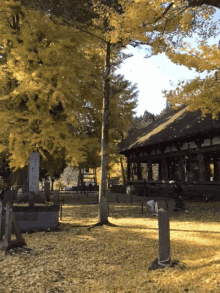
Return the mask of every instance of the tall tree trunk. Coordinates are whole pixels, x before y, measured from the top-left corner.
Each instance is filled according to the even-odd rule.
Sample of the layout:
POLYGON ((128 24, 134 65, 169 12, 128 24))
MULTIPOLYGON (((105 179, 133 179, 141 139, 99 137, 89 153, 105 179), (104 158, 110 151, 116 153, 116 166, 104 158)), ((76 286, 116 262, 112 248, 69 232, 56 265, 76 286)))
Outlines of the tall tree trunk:
POLYGON ((55 190, 54 189, 54 182, 55 180, 52 176, 51 181, 52 182, 51 191, 55 190))
POLYGON ((78 170, 79 170, 78 180, 77 178, 77 184, 78 186, 82 185, 82 176, 81 171, 81 167, 80 165, 78 170))
POLYGON ((101 149, 101 181, 99 191, 99 202, 98 219, 98 223, 102 224, 107 223, 108 223, 108 214, 107 191, 107 178, 108 156, 108 131, 109 123, 108 119, 109 115, 109 107, 110 85, 110 52, 111 46, 110 42, 107 42, 106 48, 105 69, 105 79, 104 92, 103 103, 102 126, 101 149))

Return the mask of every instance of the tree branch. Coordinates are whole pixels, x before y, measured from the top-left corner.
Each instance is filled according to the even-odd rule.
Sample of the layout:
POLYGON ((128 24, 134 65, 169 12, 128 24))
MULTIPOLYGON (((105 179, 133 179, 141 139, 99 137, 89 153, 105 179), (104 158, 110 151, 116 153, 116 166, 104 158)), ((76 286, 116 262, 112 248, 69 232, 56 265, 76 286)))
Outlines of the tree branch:
MULTIPOLYGON (((73 21, 75 23, 73 24, 71 23, 66 20, 62 19, 62 23, 59 24, 67 25, 73 27, 82 32, 84 32, 102 41, 102 42, 106 42, 106 40, 94 34, 89 31, 84 27, 81 27, 80 25, 73 21)), ((49 18, 53 21, 54 22, 53 18, 49 18)))
POLYGON ((212 6, 220 9, 220 1, 218 0, 188 0, 189 5, 187 6, 192 7, 198 7, 204 5, 212 6))
POLYGON ((156 22, 163 18, 168 12, 172 7, 174 3, 172 3, 174 2, 170 3, 162 14, 161 16, 156 19, 156 22))

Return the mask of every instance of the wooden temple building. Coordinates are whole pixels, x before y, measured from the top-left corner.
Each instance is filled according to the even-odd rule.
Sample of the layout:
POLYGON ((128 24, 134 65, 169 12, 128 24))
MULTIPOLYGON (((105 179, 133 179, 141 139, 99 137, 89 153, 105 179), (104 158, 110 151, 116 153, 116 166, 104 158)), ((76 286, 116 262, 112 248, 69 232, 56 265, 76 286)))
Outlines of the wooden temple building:
POLYGON ((128 184, 133 184, 145 179, 148 185, 156 185, 164 186, 179 178, 183 186, 189 188, 207 192, 214 191, 220 194, 220 165, 220 119, 213 120, 210 114, 202 119, 200 111, 192 112, 187 111, 187 106, 178 110, 170 110, 151 123, 136 130, 125 138, 119 145, 120 153, 126 156, 127 160, 127 180, 128 184))

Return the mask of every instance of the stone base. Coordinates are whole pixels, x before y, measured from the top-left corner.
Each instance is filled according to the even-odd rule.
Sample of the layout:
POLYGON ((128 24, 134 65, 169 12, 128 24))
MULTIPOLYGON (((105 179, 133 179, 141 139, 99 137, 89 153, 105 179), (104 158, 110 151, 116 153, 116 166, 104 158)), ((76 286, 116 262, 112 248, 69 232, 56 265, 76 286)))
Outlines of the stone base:
POLYGON ((59 221, 58 223, 59 211, 59 205, 53 205, 49 206, 35 206, 31 207, 27 206, 14 206, 13 208, 16 221, 22 233, 34 231, 41 231, 56 230, 58 227, 59 221))
POLYGON ((27 192, 23 193, 18 193, 17 196, 17 201, 18 203, 22 203, 25 202, 23 203, 29 202, 30 204, 39 203, 46 203, 46 198, 44 194, 39 194, 41 193, 36 194, 33 192, 27 192))
POLYGON ((176 266, 180 263, 179 262, 178 260, 172 261, 171 260, 170 264, 165 265, 167 266, 163 266, 159 264, 158 263, 158 258, 156 258, 148 269, 149 271, 151 270, 162 269, 167 267, 171 267, 171 268, 176 266))

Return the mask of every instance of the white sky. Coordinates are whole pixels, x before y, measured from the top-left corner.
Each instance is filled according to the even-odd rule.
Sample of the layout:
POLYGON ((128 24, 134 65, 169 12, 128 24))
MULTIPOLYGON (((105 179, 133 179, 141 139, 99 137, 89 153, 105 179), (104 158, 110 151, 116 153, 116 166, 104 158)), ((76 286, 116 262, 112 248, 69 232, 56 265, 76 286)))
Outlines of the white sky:
POLYGON ((178 66, 173 63, 163 54, 162 54, 148 58, 143 58, 146 54, 145 49, 135 48, 129 46, 129 49, 124 52, 131 53, 135 56, 129 58, 121 65, 121 69, 117 71, 133 83, 137 83, 139 91, 139 104, 136 110, 138 116, 143 114, 145 110, 155 114, 159 114, 165 107, 166 101, 161 92, 164 89, 172 89, 170 81, 176 83, 180 80, 185 79, 191 79, 198 75, 195 70, 190 70, 183 66, 178 66))

